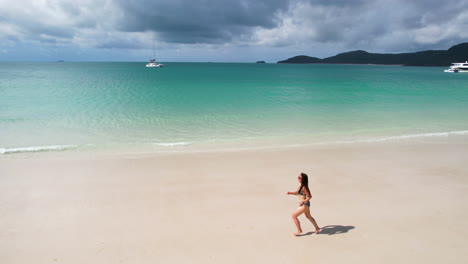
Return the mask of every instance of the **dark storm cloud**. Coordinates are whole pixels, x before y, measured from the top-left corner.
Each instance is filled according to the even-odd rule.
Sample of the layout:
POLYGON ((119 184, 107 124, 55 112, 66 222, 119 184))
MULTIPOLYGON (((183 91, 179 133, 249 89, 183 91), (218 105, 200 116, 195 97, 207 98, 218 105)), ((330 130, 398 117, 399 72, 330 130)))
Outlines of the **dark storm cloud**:
POLYGON ((289 5, 289 1, 281 0, 258 0, 254 1, 218 0, 204 0, 200 1, 186 0, 160 1, 129 1, 119 0, 118 4, 124 12, 123 19, 118 26, 120 30, 137 32, 142 31, 155 31, 160 39, 167 42, 184 43, 226 43, 244 34, 249 34, 255 27, 274 28, 279 22, 277 14, 282 11, 286 11, 289 5))
POLYGON ((302 2, 311 4, 315 5, 330 6, 338 6, 342 7, 347 6, 352 6, 358 8, 362 5, 372 1, 366 0, 331 0, 327 1, 321 0, 304 0, 300 1, 296 1, 298 2, 302 2))
POLYGON ((89 27, 93 27, 95 24, 90 24, 91 19, 82 17, 82 10, 66 2, 58 2, 50 1, 38 2, 26 0, 22 1, 11 2, 6 5, 0 5, 0 27, 8 28, 11 30, 3 33, 0 29, 0 38, 13 34, 19 39, 31 40, 45 43, 54 44, 67 39, 72 39, 77 28, 75 24, 83 23, 89 27), (69 22, 74 20, 74 24, 69 22))
POLYGON ((138 49, 147 48, 147 45, 145 45, 142 42, 129 39, 109 39, 111 40, 106 40, 101 42, 96 45, 97 48, 114 49, 138 49))
POLYGON ((147 49, 151 47, 151 38, 155 37, 155 41, 181 53, 195 47, 202 47, 212 51, 220 48, 229 49, 291 49, 307 51, 317 46, 343 50, 360 49, 379 52, 401 52, 428 49, 445 49, 454 44, 468 41, 468 1, 452 0, 431 0, 417 1, 395 0, 195 0, 68 0, 52 1, 19 0, 15 1, 0 1, 0 46, 13 46, 18 43, 41 43, 41 47, 54 46, 63 46, 106 49, 147 49))
MULTIPOLYGON (((381 49, 419 49, 431 47, 446 47, 463 41, 467 41, 467 37, 464 33, 463 26, 468 26, 468 1, 449 0, 443 1, 427 0, 421 1, 385 0, 361 0, 357 1, 335 0, 326 1, 318 0, 306 0, 298 3, 307 6, 308 14, 301 13, 300 20, 314 30, 315 34, 309 40, 325 43, 334 42, 346 46, 358 48, 365 48, 377 45, 381 49), (441 29, 446 26, 446 30, 441 29)), ((292 16, 298 15, 292 12, 292 16)))
MULTIPOLYGON (((326 43, 331 42, 351 47, 379 45, 387 45, 384 43, 377 44, 378 39, 393 38, 391 42, 397 42, 396 38, 401 38, 401 45, 409 46, 408 42, 412 38, 414 48, 453 43, 465 39, 460 34, 440 39, 434 38, 434 40, 419 38, 414 31, 450 21, 468 9, 468 1, 451 0, 441 1, 430 0, 420 1, 386 0, 261 0, 254 1, 240 0, 212 0, 132 1, 116 0, 123 15, 116 25, 117 30, 128 32, 141 32, 148 31, 155 32, 158 41, 189 44, 198 43, 216 44, 231 43, 242 39, 245 43, 250 41, 256 29, 273 29, 281 27, 286 19, 293 19, 297 30, 303 30, 306 36, 308 31, 314 32, 306 41, 326 43)), ((285 37, 270 46, 283 46, 294 39, 288 39, 288 31, 285 37)), ((398 49, 398 44, 389 42, 388 46, 398 49)), ((283 33, 294 28, 283 28, 283 33)), ((465 23, 467 19, 460 19, 465 23)), ((456 22, 461 23, 459 18, 456 22)))

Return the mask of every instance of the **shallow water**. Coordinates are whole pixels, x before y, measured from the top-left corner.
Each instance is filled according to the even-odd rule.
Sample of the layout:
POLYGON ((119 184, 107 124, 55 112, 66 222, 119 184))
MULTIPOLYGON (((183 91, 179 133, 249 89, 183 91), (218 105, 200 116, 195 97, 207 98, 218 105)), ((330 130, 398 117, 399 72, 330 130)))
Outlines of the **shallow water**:
POLYGON ((0 67, 0 153, 12 153, 45 150, 145 150, 154 151, 214 148, 228 146, 256 147, 382 140, 415 137, 466 135, 468 130, 468 74, 447 74, 439 67, 414 67, 359 65, 297 65, 275 64, 199 63, 167 63, 165 68, 146 68, 144 63, 30 63, 1 62, 0 67))

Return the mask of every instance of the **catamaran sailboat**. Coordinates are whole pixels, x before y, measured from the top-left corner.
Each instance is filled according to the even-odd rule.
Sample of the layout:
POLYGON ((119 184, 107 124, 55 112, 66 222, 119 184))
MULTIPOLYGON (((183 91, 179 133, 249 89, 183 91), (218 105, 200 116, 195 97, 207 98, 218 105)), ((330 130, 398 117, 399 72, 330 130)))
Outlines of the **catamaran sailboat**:
MULTIPOLYGON (((155 59, 151 59, 146 65, 146 67, 163 67, 164 65, 160 63, 156 62, 156 60, 155 59)), ((155 58, 155 54, 154 39, 153 40, 153 58, 155 58)))
POLYGON ((155 59, 151 59, 146 65, 146 67, 162 67, 165 65, 156 62, 155 59))

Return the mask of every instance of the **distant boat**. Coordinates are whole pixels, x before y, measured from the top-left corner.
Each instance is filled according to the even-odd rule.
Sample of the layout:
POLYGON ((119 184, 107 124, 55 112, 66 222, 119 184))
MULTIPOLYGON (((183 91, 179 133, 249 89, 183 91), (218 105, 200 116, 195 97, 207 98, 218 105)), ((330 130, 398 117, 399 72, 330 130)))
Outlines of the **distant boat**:
POLYGON ((165 65, 156 62, 155 59, 151 59, 146 65, 146 67, 162 67, 165 65))
MULTIPOLYGON (((157 62, 156 61, 155 59, 151 59, 146 65, 146 67, 163 67, 164 65, 157 62)), ((153 58, 155 58, 155 54, 154 39, 153 42, 153 58)))
POLYGON ((444 72, 453 73, 468 73, 468 61, 463 62, 465 63, 452 63, 452 64, 449 69, 444 70, 444 72))

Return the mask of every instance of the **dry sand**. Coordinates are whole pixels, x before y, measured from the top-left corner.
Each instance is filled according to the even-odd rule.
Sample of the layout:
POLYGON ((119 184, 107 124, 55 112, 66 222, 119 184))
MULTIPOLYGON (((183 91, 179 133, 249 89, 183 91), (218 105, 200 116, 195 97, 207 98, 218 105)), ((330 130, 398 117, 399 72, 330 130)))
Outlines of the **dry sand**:
POLYGON ((59 158, 47 157, 25 158, 12 156, 0 159, 0 264, 25 263, 268 263, 468 263, 468 142, 455 143, 378 143, 228 152, 192 153, 59 158), (301 171, 309 173, 312 198, 311 213, 324 229, 319 235, 310 234, 315 229, 303 216, 299 216, 306 235, 297 238, 291 234, 296 231, 290 214, 297 208, 297 197, 284 194, 297 188, 297 176, 301 171))

